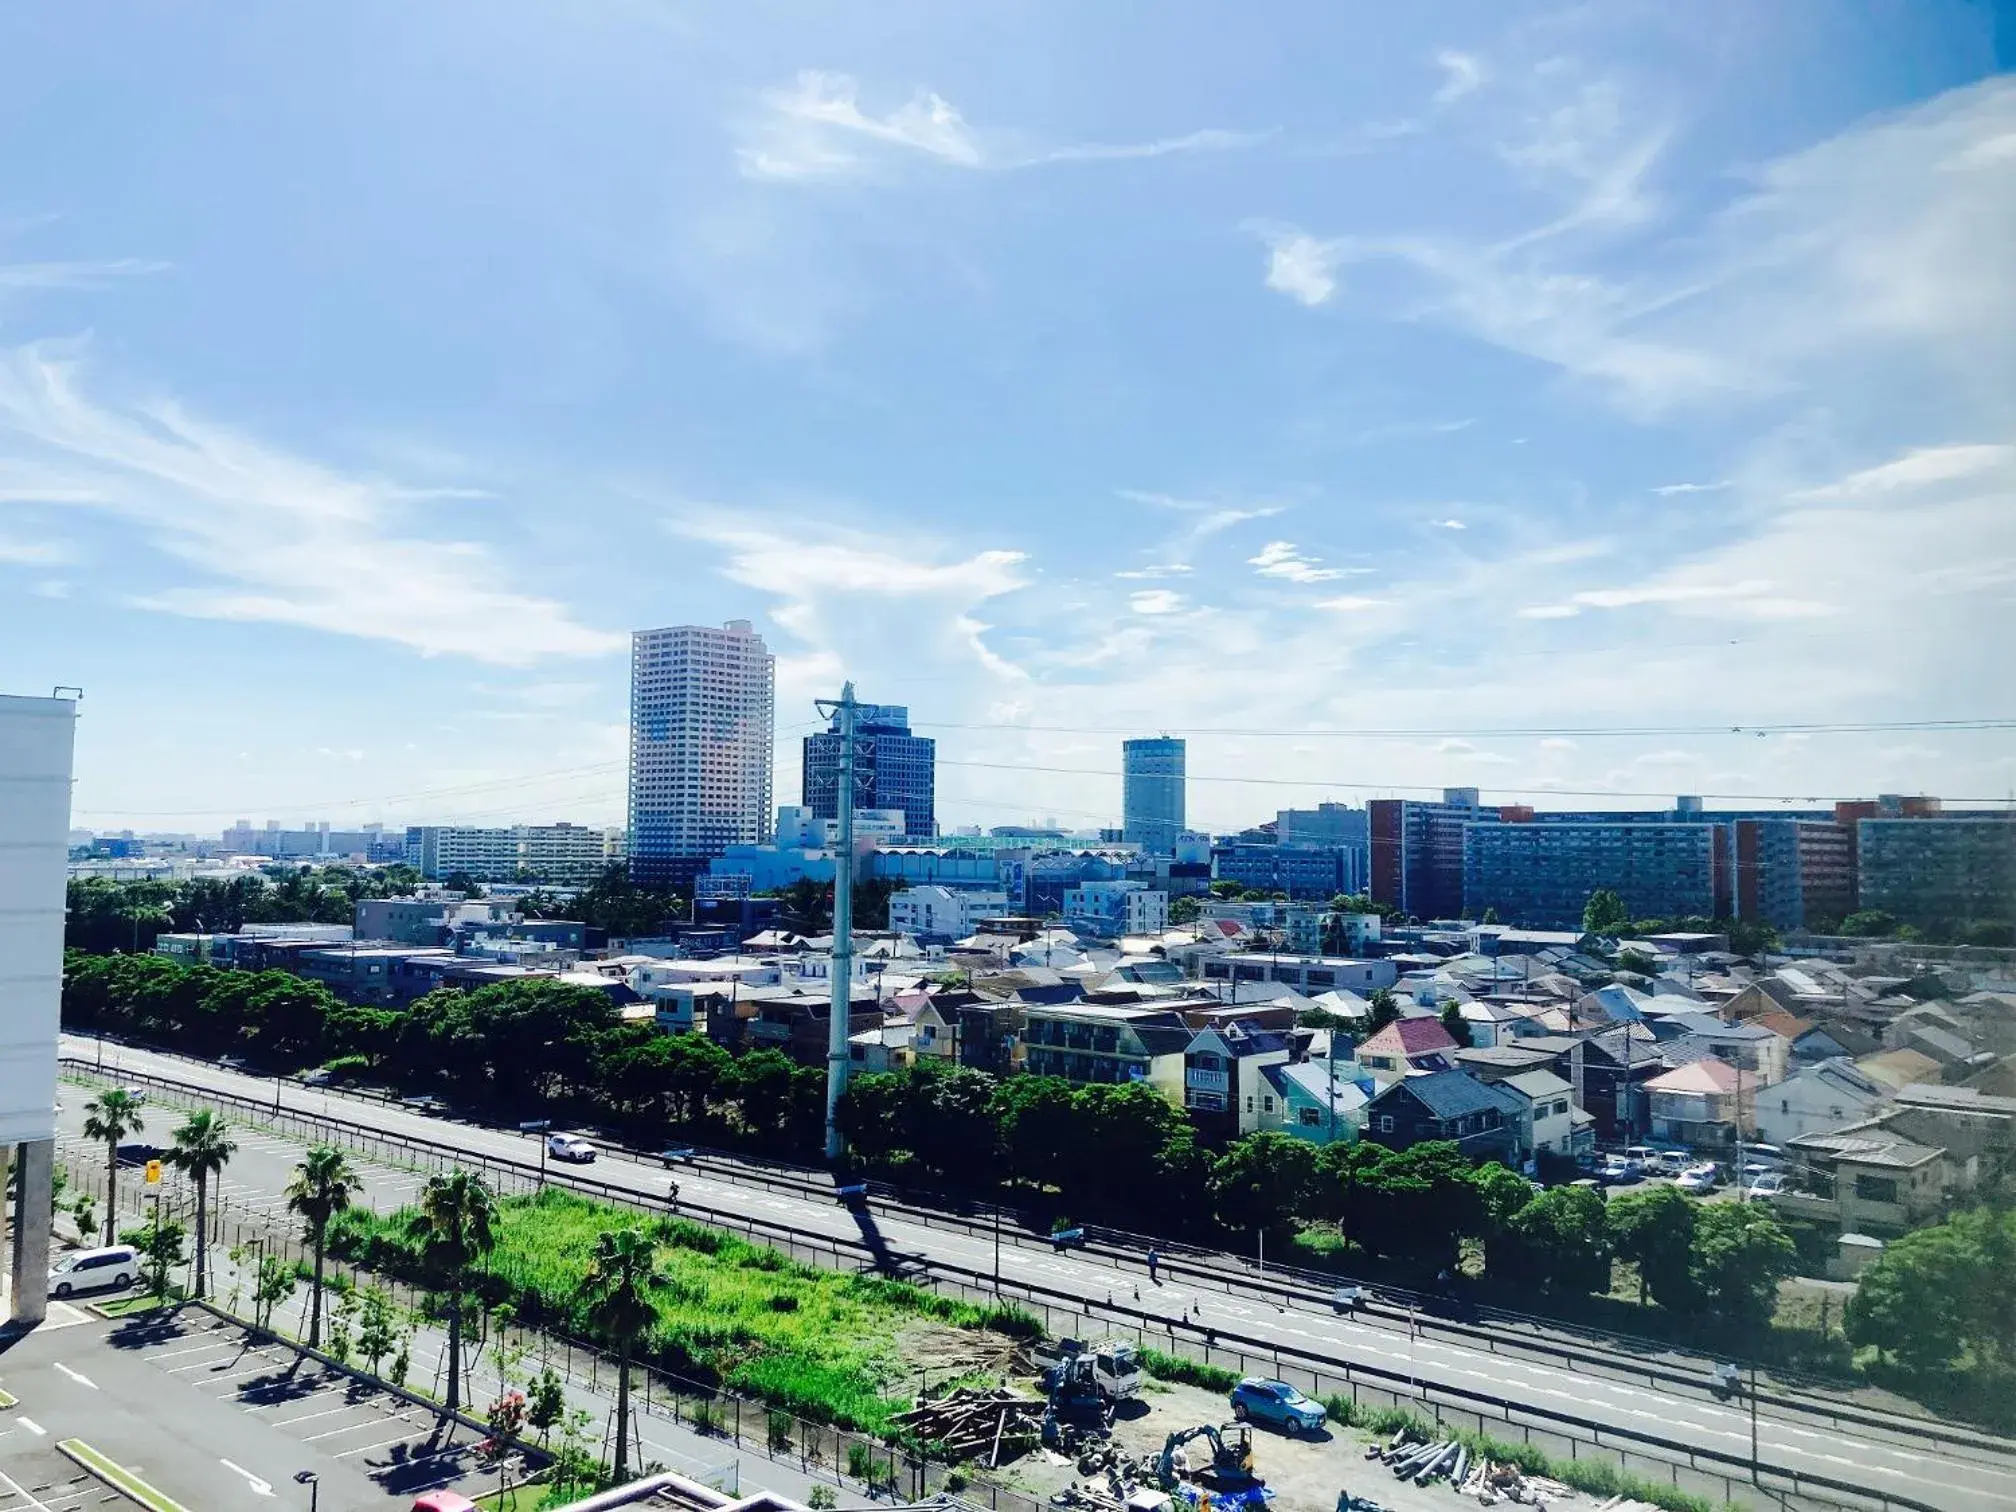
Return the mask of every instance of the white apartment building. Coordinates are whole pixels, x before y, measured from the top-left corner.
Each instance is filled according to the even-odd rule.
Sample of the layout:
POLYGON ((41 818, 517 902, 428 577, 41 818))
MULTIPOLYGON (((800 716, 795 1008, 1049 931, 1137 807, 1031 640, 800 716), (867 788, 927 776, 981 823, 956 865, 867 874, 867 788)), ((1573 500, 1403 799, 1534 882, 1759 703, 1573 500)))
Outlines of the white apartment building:
POLYGON ((482 882, 511 882, 524 873, 539 882, 564 886, 583 886, 594 882, 610 864, 624 859, 624 831, 564 823, 499 827, 447 826, 412 826, 405 833, 405 860, 427 880, 438 881, 461 873, 482 882))
POLYGON ((12 1322, 39 1322, 45 1315, 51 1227, 59 1012, 76 701, 70 698, 0 696, 0 877, 0 1069, 0 1190, 17 1159, 21 1167, 11 1252, 12 1322))
POLYGON ((770 838, 773 766, 774 658, 748 621, 735 620, 722 627, 678 626, 633 633, 629 794, 629 857, 633 876, 643 883, 688 879, 731 844, 765 844, 770 838))
POLYGON ((889 901, 889 927, 894 931, 915 936, 932 936, 957 940, 973 935, 978 920, 1006 916, 1010 911, 1005 891, 965 891, 929 883, 892 894, 889 901))
POLYGON ((1150 889, 1137 881, 1089 881, 1063 892, 1062 910, 1065 927, 1083 937, 1110 939, 1130 935, 1162 935, 1168 928, 1168 893, 1150 889))

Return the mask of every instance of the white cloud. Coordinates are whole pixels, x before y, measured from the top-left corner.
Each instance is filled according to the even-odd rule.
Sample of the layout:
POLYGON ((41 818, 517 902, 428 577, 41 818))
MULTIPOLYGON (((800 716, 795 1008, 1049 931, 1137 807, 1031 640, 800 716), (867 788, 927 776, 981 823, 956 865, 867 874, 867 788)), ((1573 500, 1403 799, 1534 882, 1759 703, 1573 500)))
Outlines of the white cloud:
POLYGON ((1539 740, 1539 748, 1546 751, 1565 752, 1579 749, 1578 743, 1572 739, 1566 737, 1550 736, 1539 740))
POLYGON ((1365 612, 1387 606, 1388 601, 1378 597, 1354 595, 1340 595, 1317 600, 1314 607, 1334 612, 1352 614, 1365 612))
POLYGON ((1130 608, 1137 614, 1153 616, 1177 613, 1184 606, 1184 598, 1172 590, 1137 590, 1129 596, 1130 608))
POLYGON ((130 258, 113 260, 0 264, 0 291, 92 290, 102 288, 121 278, 149 275, 166 270, 171 265, 161 262, 130 258))
POLYGON ((1720 480, 1706 483, 1682 482, 1653 487, 1651 491, 1655 496, 1668 497, 1724 491, 1732 486, 1730 480, 1720 480))
POLYGON ((1448 49, 1436 53, 1434 61, 1444 74, 1444 80, 1434 93, 1433 100, 1437 105, 1448 105, 1475 91, 1485 79, 1485 71, 1481 60, 1474 55, 1448 49))
POLYGON ((1453 531, 1461 531, 1468 528, 1465 522, 1460 519, 1451 517, 1433 520, 1429 522, 1432 526, 1453 531))
POLYGON ((1150 580, 1191 575, 1195 569, 1187 563, 1170 562, 1153 564, 1136 569, 1121 570, 1114 573, 1115 578, 1130 580, 1150 580))
POLYGON ((1074 162, 1141 160, 1188 153, 1234 150, 1259 142, 1269 135, 1209 128, 1138 142, 1092 142, 1033 149, 1019 149, 1006 133, 990 133, 984 141, 952 103, 930 90, 919 90, 905 103, 880 116, 862 108, 859 81, 844 73, 803 69, 789 86, 762 93, 763 114, 753 123, 736 155, 742 174, 751 178, 796 181, 860 177, 875 170, 877 158, 916 156, 955 168, 1008 170, 1074 162))
MULTIPOLYGON (((23 565, 54 565, 72 560, 70 549, 61 543, 50 541, 34 541, 0 536, 0 562, 23 565)), ((5 501, 4 494, 0 494, 0 503, 5 501)))
POLYGON ((410 492, 383 481, 345 475, 195 418, 169 401, 114 409, 96 404, 80 390, 78 362, 49 348, 29 346, 0 354, 0 436, 34 452, 28 464, 72 481, 63 492, 70 507, 95 509, 125 521, 152 545, 193 569, 199 580, 163 588, 139 600, 140 606, 191 617, 281 624, 396 643, 427 655, 457 655, 507 665, 526 665, 548 657, 603 655, 621 650, 625 637, 579 624, 563 605, 513 590, 487 547, 473 542, 435 539, 411 533, 421 518, 410 492))
POLYGON ((1206 540, 1241 524, 1282 514, 1287 506, 1266 504, 1229 504, 1213 500, 1189 499, 1152 491, 1120 489, 1117 496, 1132 502, 1141 503, 1188 518, 1192 523, 1185 529, 1156 548, 1161 570, 1165 575, 1177 570, 1190 572, 1189 558, 1206 540))
POLYGON ((1343 258, 1348 244, 1337 241, 1324 241, 1297 230, 1261 230, 1269 248, 1269 260, 1265 282, 1267 287, 1311 307, 1323 305, 1335 294, 1337 285, 1333 270, 1343 258))
POLYGON ((1567 619, 1576 617, 1580 611, 1572 604, 1554 604, 1552 605, 1536 605, 1523 607, 1516 611, 1516 618, 1534 620, 1546 620, 1567 619))
POLYGON ((2016 456, 2016 445, 1954 445, 1916 449, 1894 460, 1850 474, 1836 483, 1801 491, 1800 498, 1816 500, 1844 500, 1908 490, 1974 476, 2008 466, 2016 456))
POLYGON ((1370 574, 1373 568, 1323 568, 1316 565, 1317 559, 1302 554, 1292 542, 1274 541, 1266 544, 1256 556, 1248 559, 1248 564, 1256 568, 1259 575, 1297 583, 1310 583, 1335 580, 1343 577, 1370 574))

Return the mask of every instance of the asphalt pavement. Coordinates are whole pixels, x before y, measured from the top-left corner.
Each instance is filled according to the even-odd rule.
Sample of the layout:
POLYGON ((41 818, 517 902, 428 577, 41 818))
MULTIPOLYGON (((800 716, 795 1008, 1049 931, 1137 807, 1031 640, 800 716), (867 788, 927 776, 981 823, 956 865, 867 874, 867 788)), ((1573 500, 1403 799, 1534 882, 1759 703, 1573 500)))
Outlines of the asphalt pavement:
MULTIPOLYGON (((1118 1302, 1194 1338, 1207 1328, 1315 1354, 1338 1364, 1376 1365, 1428 1386, 1476 1390, 1747 1460, 1753 1421, 1747 1407, 1621 1380, 1341 1317, 1172 1278, 1151 1286, 1141 1265, 1083 1253, 1057 1252, 1011 1233, 999 1248, 999 1274, 1012 1293, 1017 1284, 1047 1288, 1090 1306, 1118 1302)), ((1757 1420, 1758 1455, 1768 1465, 1911 1497, 1960 1512, 2016 1510, 2016 1462, 1992 1452, 1913 1442, 1900 1434, 1781 1419, 1766 1411, 1757 1420)), ((536 1137, 418 1114, 126 1046, 107 1046, 107 1071, 122 1065, 242 1097, 275 1098, 289 1111, 361 1119, 389 1135, 447 1143, 472 1156, 521 1162, 539 1158, 536 1137)), ((859 1243, 863 1226, 840 1204, 682 1169, 677 1176, 684 1200, 782 1226, 810 1238, 859 1243)), ((988 1275, 997 1263, 992 1235, 930 1225, 899 1214, 874 1214, 871 1222, 891 1251, 988 1275)), ((605 1154, 584 1173, 633 1195, 640 1205, 662 1208, 669 1175, 655 1162, 605 1154)), ((284 1182, 285 1151, 247 1148, 228 1173, 242 1201, 274 1201, 284 1182)), ((390 1174, 366 1173, 365 1196, 376 1206, 416 1173, 390 1174)), ((65 1038, 66 1050, 81 1057, 95 1052, 95 1041, 65 1038)), ((563 1180, 572 1168, 554 1167, 550 1174, 563 1180)))

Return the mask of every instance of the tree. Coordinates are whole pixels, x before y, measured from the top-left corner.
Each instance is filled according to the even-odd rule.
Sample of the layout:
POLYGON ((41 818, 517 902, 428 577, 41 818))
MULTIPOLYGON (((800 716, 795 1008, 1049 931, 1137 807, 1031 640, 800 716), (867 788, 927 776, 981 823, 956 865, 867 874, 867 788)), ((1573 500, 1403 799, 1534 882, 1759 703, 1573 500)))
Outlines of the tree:
POLYGON ((1390 988, 1381 987, 1375 990, 1368 1000, 1368 1033, 1376 1033, 1400 1017, 1400 1007, 1390 988))
POLYGON ((420 1244, 422 1263, 440 1285, 445 1295, 449 1337, 446 1405, 451 1411, 460 1406, 461 1357, 464 1299, 472 1266, 495 1247, 499 1220, 495 1198, 480 1178, 460 1169, 448 1174, 431 1176, 423 1192, 409 1231, 420 1244))
POLYGON ((144 1260, 150 1288, 158 1301, 166 1297, 169 1272, 186 1258, 184 1247, 185 1229, 179 1222, 171 1221, 162 1224, 158 1219, 149 1223, 140 1233, 136 1246, 144 1260))
POLYGON ((1894 916, 1882 910, 1866 909, 1851 913, 1841 921, 1840 932, 1843 936, 1863 937, 1885 937, 1897 934, 1898 922, 1894 916))
POLYGON ((1195 896, 1180 896, 1170 902, 1168 910, 1168 920, 1171 925, 1179 925, 1192 923, 1200 917, 1201 905, 1195 896))
POLYGON ((1536 1195, 1513 1219, 1512 1226, 1528 1279, 1552 1292, 1580 1294, 1608 1292, 1612 1244, 1606 1205, 1600 1193, 1587 1187, 1553 1187, 1536 1195))
POLYGON ((1318 1146, 1278 1131, 1262 1131, 1234 1141, 1211 1166, 1209 1184, 1213 1208, 1222 1223, 1244 1232, 1292 1233, 1297 1217, 1307 1210, 1317 1174, 1318 1146))
POLYGON ((1428 1265, 1450 1267, 1456 1262, 1461 1238, 1481 1229, 1482 1208, 1470 1165, 1454 1142, 1434 1141, 1415 1145, 1354 1170, 1352 1206, 1356 1225, 1353 1238, 1374 1251, 1428 1265))
POLYGON ((1617 959, 1617 968, 1621 971, 1642 976, 1656 976, 1659 972, 1658 962, 1653 956, 1640 949, 1627 948, 1621 951, 1617 959))
POLYGON ((397 1315, 390 1295, 379 1286, 364 1288, 361 1297, 357 1349, 370 1374, 377 1376, 382 1361, 393 1352, 399 1341, 397 1315))
POLYGON ((263 1331, 270 1328, 274 1310, 293 1294, 297 1283, 294 1268, 273 1255, 261 1255, 253 1295, 256 1328, 263 1331))
POLYGON ((1796 1271, 1797 1255, 1795 1243, 1763 1203, 1703 1203, 1696 1212, 1691 1273, 1702 1307, 1733 1332, 1767 1328, 1774 1314, 1779 1283, 1796 1271))
POLYGON ((1945 1369, 1965 1355, 1980 1368, 2016 1360, 2016 1302, 2012 1302, 2008 1278, 2016 1259, 2016 1213, 1984 1208, 1962 1212, 1937 1225, 1911 1233, 1891 1243, 1861 1277, 1844 1313, 1844 1328, 1852 1344, 1877 1347, 1914 1373, 1945 1369))
POLYGON ((1629 921, 1630 915, 1617 893, 1611 888, 1601 888, 1594 891, 1586 902, 1582 920, 1582 932, 1586 935, 1611 935, 1629 921))
POLYGON ((192 1112, 175 1131, 167 1161, 191 1179, 196 1190, 194 1277, 194 1297, 205 1297, 207 1286, 208 1211, 207 1198, 211 1178, 219 1176, 238 1148, 228 1136, 228 1125, 213 1110, 203 1109, 192 1112))
POLYGON ((581 1291, 592 1325, 615 1348, 618 1364, 614 1479, 619 1483, 627 1478, 629 1407, 629 1369, 633 1351, 657 1321, 656 1293, 670 1286, 670 1279, 656 1269, 656 1244, 637 1228, 601 1232, 581 1291))
POLYGON ((1497 925, 1502 922, 1495 906, 1487 906, 1480 922, 1485 925, 1497 925))
POLYGON ((107 1186, 103 1244, 110 1245, 115 1242, 116 1222, 116 1185, 118 1169, 118 1145, 129 1137, 144 1130, 141 1101, 137 1094, 122 1088, 111 1088, 86 1103, 83 1134, 86 1139, 102 1141, 106 1145, 107 1186))
POLYGON ((549 1366, 542 1369, 539 1375, 531 1380, 526 1417, 527 1424, 539 1433, 542 1446, 548 1442, 552 1428, 560 1423, 565 1411, 565 1399, 564 1388, 560 1378, 549 1366))
POLYGON ((1638 1271, 1640 1303, 1649 1296, 1661 1306, 1677 1313, 1693 1313, 1699 1301, 1691 1266, 1698 1204, 1672 1186, 1659 1186, 1617 1197, 1610 1205, 1610 1224, 1617 1257, 1632 1262, 1638 1271))
POLYGON ((344 1151, 327 1144, 313 1148, 296 1167, 285 1193, 289 1210, 302 1217, 314 1255, 308 1346, 315 1349, 320 1343, 323 1302, 323 1279, 328 1225, 334 1217, 349 1208, 354 1194, 361 1182, 344 1151))
POLYGON ((1440 1023, 1458 1048, 1469 1048, 1472 1042, 1469 1026, 1462 1013, 1460 1004, 1452 1000, 1444 1005, 1440 1014, 1440 1023))
POLYGON ((1535 1189, 1530 1181, 1494 1160, 1475 1169, 1471 1180, 1477 1194, 1480 1226, 1485 1244, 1486 1270, 1496 1278, 1524 1280, 1521 1270, 1524 1259, 1514 1224, 1521 1210, 1534 1199, 1535 1189))

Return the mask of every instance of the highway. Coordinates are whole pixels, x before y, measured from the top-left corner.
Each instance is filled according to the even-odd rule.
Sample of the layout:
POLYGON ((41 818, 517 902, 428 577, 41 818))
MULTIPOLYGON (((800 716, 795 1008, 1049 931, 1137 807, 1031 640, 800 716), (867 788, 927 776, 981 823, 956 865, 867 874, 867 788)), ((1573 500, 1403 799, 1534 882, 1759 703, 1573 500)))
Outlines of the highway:
MULTIPOLYGON (((1257 1287, 1227 1289, 1224 1276, 1165 1272, 1163 1285, 1150 1284, 1139 1257, 1054 1250, 1038 1237, 1004 1229, 999 1240, 999 1276, 1009 1298, 1022 1294, 1166 1331, 1193 1348, 1207 1331, 1258 1356, 1272 1351, 1341 1376, 1346 1366, 1387 1374, 1381 1384, 1405 1392, 1415 1381, 1447 1403, 1477 1392, 1651 1438, 1666 1456, 1709 1450, 1742 1462, 1732 1473, 1747 1476, 1753 1423, 1747 1403, 1718 1404, 1703 1391, 1493 1351, 1476 1329, 1454 1333, 1385 1318, 1343 1318, 1322 1307, 1320 1296, 1269 1295, 1257 1287)), ((1814 1476, 1956 1512, 2016 1512, 2016 1457, 1966 1431, 1941 1443, 1913 1433, 1902 1418, 1836 1425, 1816 1410, 1766 1404, 1756 1418, 1758 1462, 1781 1475, 1814 1476)), ((522 1167, 539 1159, 534 1136, 447 1120, 129 1046, 103 1046, 105 1074, 138 1073, 307 1116, 346 1119, 384 1135, 451 1147, 470 1158, 522 1167)), ((864 1244, 864 1224, 831 1196, 757 1185, 711 1162, 678 1171, 682 1208, 708 1210, 850 1249, 864 1244)), ((869 1205, 874 1237, 896 1254, 973 1282, 995 1274, 996 1236, 985 1227, 945 1217, 933 1222, 869 1205)), ((642 1206, 663 1209, 669 1174, 656 1163, 606 1153, 591 1167, 550 1166, 551 1180, 579 1178, 632 1195, 642 1206)), ((236 1202, 273 1205, 289 1164, 279 1153, 247 1151, 228 1173, 236 1202)), ((408 1199, 418 1178, 389 1168, 365 1185, 376 1206, 408 1199)), ((98 1041, 65 1036, 63 1049, 72 1064, 96 1058, 98 1041)), ((74 1139, 82 1098, 74 1087, 65 1091, 64 1132, 74 1139)), ((165 1111, 143 1137, 165 1145, 173 1125, 165 1111)), ((1511 1346, 1533 1354, 1530 1341, 1511 1346)))

